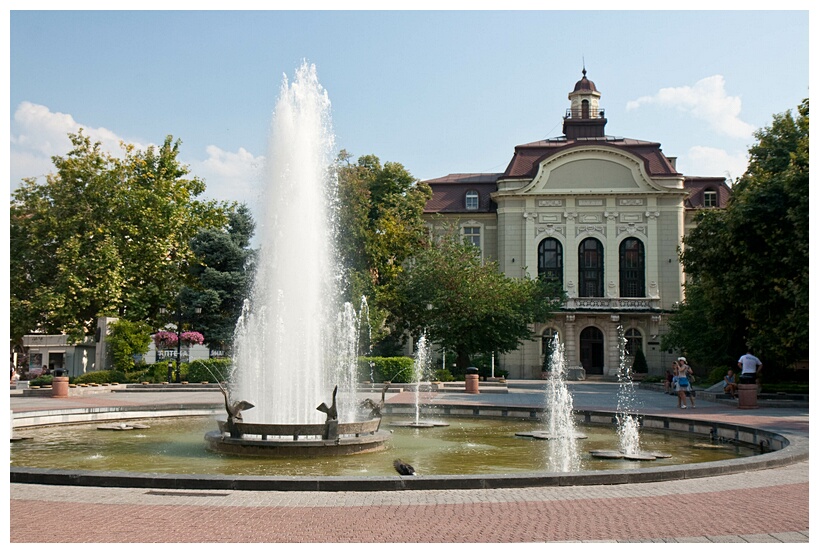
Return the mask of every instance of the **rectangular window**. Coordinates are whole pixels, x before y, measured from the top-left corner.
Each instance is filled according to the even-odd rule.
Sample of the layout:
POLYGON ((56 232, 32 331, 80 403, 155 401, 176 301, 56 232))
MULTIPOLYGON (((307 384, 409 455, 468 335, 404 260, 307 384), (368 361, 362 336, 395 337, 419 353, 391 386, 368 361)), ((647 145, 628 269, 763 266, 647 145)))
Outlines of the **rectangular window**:
POLYGON ((704 207, 708 208, 717 207, 717 192, 710 190, 704 191, 704 207))
POLYGON ((480 227, 463 227, 463 231, 464 241, 471 244, 480 249, 481 249, 481 240, 480 227))

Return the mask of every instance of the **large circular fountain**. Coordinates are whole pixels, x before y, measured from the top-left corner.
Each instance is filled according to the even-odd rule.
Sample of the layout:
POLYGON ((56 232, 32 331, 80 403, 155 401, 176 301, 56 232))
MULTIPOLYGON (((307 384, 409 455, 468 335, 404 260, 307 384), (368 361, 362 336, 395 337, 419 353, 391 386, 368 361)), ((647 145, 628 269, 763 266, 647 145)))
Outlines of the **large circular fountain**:
POLYGON ((227 419, 206 435, 207 448, 223 453, 247 455, 339 455, 380 449, 390 434, 380 431, 380 416, 362 417, 355 399, 359 327, 359 318, 350 304, 342 304, 337 286, 342 273, 335 251, 337 180, 333 167, 335 155, 328 95, 317 79, 315 67, 303 63, 291 84, 285 77, 273 116, 261 204, 264 210, 259 228, 261 243, 253 288, 236 327, 234 364, 229 390, 224 388, 227 419), (332 403, 329 408, 325 402, 332 392, 332 403))

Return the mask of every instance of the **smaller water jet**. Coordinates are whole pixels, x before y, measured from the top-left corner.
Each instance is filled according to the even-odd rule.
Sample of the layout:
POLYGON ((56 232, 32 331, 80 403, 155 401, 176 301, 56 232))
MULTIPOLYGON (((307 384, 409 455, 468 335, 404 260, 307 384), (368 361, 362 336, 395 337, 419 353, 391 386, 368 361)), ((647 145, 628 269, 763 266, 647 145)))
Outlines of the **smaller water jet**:
POLYGON ((415 416, 413 421, 397 421, 390 424, 390 426, 402 427, 425 428, 448 426, 448 423, 433 421, 427 421, 421 420, 420 414, 422 402, 421 395, 424 381, 428 381, 427 377, 429 372, 430 360, 430 345, 425 333, 419 339, 417 344, 415 358, 413 365, 413 375, 412 382, 414 386, 414 408, 415 416))
POLYGON ((618 325, 618 356, 619 360, 618 373, 618 380, 617 413, 616 417, 619 442, 619 450, 594 450, 589 452, 592 457, 609 459, 618 458, 639 461, 648 461, 660 458, 667 458, 671 456, 661 452, 653 452, 643 451, 641 447, 639 429, 640 423, 636 413, 636 394, 630 367, 626 366, 625 357, 626 341, 622 325, 618 325))
POLYGON ((580 460, 576 441, 588 437, 576 430, 573 409, 573 400, 566 384, 567 372, 563 345, 556 334, 553 340, 552 355, 549 361, 549 377, 546 390, 546 412, 548 420, 548 427, 546 431, 540 431, 521 433, 516 436, 530 437, 550 441, 549 456, 549 463, 551 470, 559 472, 569 472, 579 470, 580 460))

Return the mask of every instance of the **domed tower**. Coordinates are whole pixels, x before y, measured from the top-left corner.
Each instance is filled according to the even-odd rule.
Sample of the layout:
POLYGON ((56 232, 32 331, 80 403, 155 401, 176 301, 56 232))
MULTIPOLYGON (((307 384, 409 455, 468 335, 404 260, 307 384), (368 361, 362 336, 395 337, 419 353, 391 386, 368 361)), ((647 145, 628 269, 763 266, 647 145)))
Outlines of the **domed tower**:
POLYGON ((576 84, 573 91, 568 95, 571 105, 564 118, 563 132, 567 139, 588 138, 605 137, 605 126, 607 121, 604 116, 604 111, 599 107, 600 93, 593 82, 586 77, 586 71, 585 66, 582 71, 583 76, 576 84))

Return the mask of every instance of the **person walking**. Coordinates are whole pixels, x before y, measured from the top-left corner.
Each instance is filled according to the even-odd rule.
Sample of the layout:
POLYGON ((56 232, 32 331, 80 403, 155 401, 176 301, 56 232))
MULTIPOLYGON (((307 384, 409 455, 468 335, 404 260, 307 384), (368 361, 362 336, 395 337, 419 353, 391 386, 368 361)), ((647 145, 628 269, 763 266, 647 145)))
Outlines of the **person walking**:
POLYGON ((686 410, 686 395, 691 403, 691 408, 695 408, 695 403, 689 378, 693 372, 690 366, 688 365, 685 357, 680 357, 672 364, 675 368, 676 378, 676 388, 678 399, 678 407, 686 410))

